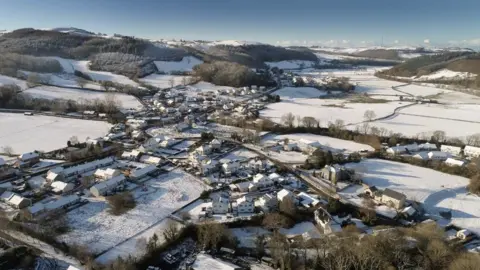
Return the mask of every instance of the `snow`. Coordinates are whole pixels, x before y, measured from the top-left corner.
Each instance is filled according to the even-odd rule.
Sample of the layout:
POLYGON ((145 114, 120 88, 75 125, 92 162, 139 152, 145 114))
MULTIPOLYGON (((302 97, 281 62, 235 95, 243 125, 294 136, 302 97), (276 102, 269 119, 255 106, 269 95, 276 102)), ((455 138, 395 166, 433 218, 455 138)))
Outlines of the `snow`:
POLYGON ((199 197, 202 191, 209 188, 192 176, 180 170, 176 169, 166 174, 161 175, 144 183, 147 188, 146 192, 141 187, 136 189, 132 192, 135 198, 137 204, 135 208, 120 216, 113 216, 107 212, 108 204, 104 201, 92 201, 87 204, 68 213, 67 216, 71 230, 66 234, 61 236, 61 240, 70 243, 76 243, 87 245, 95 254, 116 247, 103 257, 106 261, 117 256, 115 255, 124 255, 123 251, 133 249, 132 245, 136 244, 136 241, 123 242, 133 237, 137 237, 142 234, 148 234, 146 231, 157 225, 171 213, 199 197))
POLYGON ((139 80, 142 82, 156 87, 163 88, 171 88, 170 81, 173 80, 174 84, 174 86, 181 85, 184 79, 188 81, 191 77, 187 76, 169 75, 151 74, 139 80))
POLYGON ((222 41, 218 41, 212 42, 209 44, 212 46, 219 45, 238 46, 257 45, 262 45, 262 43, 258 42, 250 41, 232 40, 220 40, 222 41))
POLYGON ((238 239, 240 248, 241 247, 254 248, 256 247, 256 238, 261 235, 270 235, 271 233, 263 228, 259 227, 244 227, 240 228, 236 228, 230 229, 231 234, 238 239))
POLYGON ((300 222, 302 223, 295 224, 293 228, 287 229, 281 228, 279 232, 289 238, 304 234, 304 233, 308 233, 311 238, 320 238, 321 236, 320 232, 318 230, 312 222, 300 222))
POLYGON ((298 60, 287 60, 289 61, 271 62, 265 62, 267 65, 271 67, 271 68, 276 67, 280 69, 292 69, 309 68, 311 67, 316 63, 312 61, 298 60))
POLYGON ((238 149, 240 150, 236 150, 229 153, 225 156, 221 157, 221 159, 225 159, 234 160, 245 161, 254 158, 258 156, 257 154, 249 150, 245 149, 238 149))
POLYGON ((476 105, 468 104, 452 104, 448 105, 436 104, 427 104, 421 105, 412 106, 401 111, 401 114, 415 115, 422 116, 439 117, 443 118, 456 119, 460 121, 472 121, 480 123, 480 118, 477 116, 480 115, 480 106, 476 105))
POLYGON ((290 151, 283 151, 277 152, 273 151, 269 151, 268 154, 270 157, 275 159, 281 162, 288 163, 304 163, 308 157, 308 155, 306 155, 300 152, 290 151))
POLYGON ((414 80, 421 81, 436 80, 440 79, 451 80, 461 80, 467 78, 469 78, 474 79, 477 75, 472 73, 466 72, 460 72, 452 71, 447 69, 443 69, 438 71, 437 71, 428 75, 424 75, 419 77, 415 77, 414 80))
POLYGON ((402 86, 397 89, 401 91, 408 93, 414 96, 426 96, 435 95, 441 93, 446 93, 451 92, 448 90, 432 87, 423 86, 410 84, 411 85, 402 86))
POLYGON ((134 97, 130 95, 119 93, 112 93, 114 92, 107 93, 99 91, 79 90, 59 87, 49 86, 38 86, 40 87, 30 88, 22 93, 26 93, 35 98, 41 98, 54 100, 55 99, 60 99, 73 100, 81 103, 87 101, 92 101, 97 99, 101 100, 105 100, 108 95, 114 95, 115 99, 119 102, 119 107, 125 109, 132 109, 139 110, 143 109, 143 105, 134 97))
POLYGON ((240 269, 238 266, 228 262, 222 260, 218 258, 214 258, 209 255, 201 254, 199 254, 196 258, 196 259, 193 265, 192 264, 192 269, 207 270, 231 270, 240 269))
POLYGON ((290 141, 298 141, 303 140, 301 141, 319 142, 323 146, 327 146, 331 148, 338 149, 344 149, 351 152, 357 152, 365 149, 366 150, 372 151, 374 150, 371 146, 350 141, 338 139, 330 137, 312 134, 304 133, 297 134, 292 134, 278 135, 272 134, 266 135, 262 141, 264 143, 269 140, 283 140, 288 137, 290 141))
POLYGON ((284 87, 271 94, 275 95, 279 95, 280 96, 282 100, 285 99, 308 98, 317 98, 319 97, 328 94, 324 91, 322 91, 312 87, 284 87))
POLYGON ((108 130, 110 125, 105 122, 63 118, 37 115, 31 116, 25 116, 22 114, 1 113, 0 116, 0 147, 7 146, 11 146, 16 153, 30 152, 34 150, 39 150, 48 151, 64 147, 66 147, 66 143, 71 136, 76 136, 82 141, 87 137, 96 137, 103 136, 108 130))
POLYGON ((203 63, 203 61, 195 57, 191 56, 186 56, 180 61, 154 61, 155 64, 158 70, 164 72, 169 73, 173 71, 177 71, 188 72, 192 71, 194 66, 198 65, 203 63))
POLYGON ((19 86, 19 87, 23 89, 27 88, 26 82, 22 80, 16 78, 3 75, 0 75, 0 86, 10 84, 15 84, 19 86))

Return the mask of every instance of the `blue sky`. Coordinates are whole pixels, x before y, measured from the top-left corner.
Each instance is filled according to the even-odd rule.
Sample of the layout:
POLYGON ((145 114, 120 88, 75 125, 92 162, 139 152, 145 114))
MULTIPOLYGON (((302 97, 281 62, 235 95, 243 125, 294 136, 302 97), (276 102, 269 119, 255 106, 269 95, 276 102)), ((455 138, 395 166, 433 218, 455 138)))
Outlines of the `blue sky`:
POLYGON ((405 44, 418 45, 422 44, 443 45, 480 46, 480 0, 405 0, 401 1, 385 0, 287 0, 119 0, 0 0, 0 29, 10 30, 23 27, 46 28, 71 26, 108 34, 117 33, 148 38, 172 38, 216 40, 225 39, 247 40, 289 45, 296 44, 344 45, 381 44, 382 36, 385 44, 405 44))

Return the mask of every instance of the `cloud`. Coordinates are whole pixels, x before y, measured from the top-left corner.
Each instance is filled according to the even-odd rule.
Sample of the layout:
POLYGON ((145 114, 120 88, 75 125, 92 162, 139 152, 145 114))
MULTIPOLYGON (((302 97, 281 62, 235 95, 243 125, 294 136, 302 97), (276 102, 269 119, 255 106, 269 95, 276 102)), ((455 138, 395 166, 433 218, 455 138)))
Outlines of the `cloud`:
POLYGON ((462 40, 452 40, 448 41, 448 44, 455 46, 480 46, 480 38, 474 38, 476 39, 462 40))
POLYGON ((394 43, 397 44, 399 43, 399 40, 394 40, 394 43))
POLYGON ((425 39, 423 42, 426 44, 430 44, 430 39, 425 39))

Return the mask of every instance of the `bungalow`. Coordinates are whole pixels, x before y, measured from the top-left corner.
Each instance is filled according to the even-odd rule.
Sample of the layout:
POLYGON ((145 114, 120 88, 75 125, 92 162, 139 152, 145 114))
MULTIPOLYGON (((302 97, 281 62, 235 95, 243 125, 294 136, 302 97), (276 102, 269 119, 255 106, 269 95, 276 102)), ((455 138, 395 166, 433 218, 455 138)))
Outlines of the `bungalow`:
POLYGON ((262 211, 267 212, 269 212, 275 210, 278 206, 278 201, 276 196, 272 195, 267 193, 259 198, 255 203, 255 207, 256 206, 262 209, 262 211))
POLYGON ((419 148, 418 144, 414 143, 415 144, 405 145, 399 145, 392 147, 389 148, 385 151, 388 153, 394 155, 406 153, 418 152, 419 148))
POLYGON ((459 156, 460 155, 462 151, 461 147, 452 146, 446 145, 441 145, 440 149, 443 153, 444 152, 451 154, 455 156, 459 156))
POLYGON ((113 191, 114 191, 120 186, 124 184, 126 179, 124 175, 120 175, 105 181, 99 183, 90 188, 90 192, 95 196, 97 197, 104 196, 113 191))
POLYGON ((152 165, 151 165, 146 166, 146 167, 134 170, 130 172, 129 177, 130 179, 134 180, 138 180, 151 174, 157 171, 158 170, 156 166, 152 165))
POLYGON ((299 203, 306 208, 314 207, 320 203, 320 201, 310 195, 303 192, 300 192, 297 196, 299 203))
POLYGON ((103 159, 97 160, 90 162, 67 168, 66 168, 60 172, 66 178, 82 174, 86 172, 92 171, 98 168, 107 166, 112 165, 115 161, 116 160, 112 157, 108 157, 103 159))
POLYGON ((439 151, 432 151, 427 154, 429 159, 432 160, 439 160, 444 161, 449 158, 450 155, 447 153, 439 151))
POLYGON ((475 147, 466 145, 464 149, 464 155, 468 157, 479 157, 480 155, 480 147, 475 147))
POLYGON ((254 203, 252 199, 248 197, 244 196, 239 198, 236 201, 236 209, 237 213, 253 213, 254 211, 254 203))
POLYGON ((73 190, 75 186, 73 183, 69 183, 58 181, 51 183, 52 190, 53 192, 58 194, 61 193, 65 193, 73 190))
POLYGON ((273 186, 274 182, 269 178, 264 175, 259 173, 260 174, 256 174, 253 178, 253 183, 259 188, 263 188, 273 186))
POLYGON ((30 200, 19 195, 13 194, 15 195, 11 196, 7 202, 9 205, 17 209, 21 209, 31 205, 31 201, 30 200))
POLYGON ((143 153, 137 150, 133 150, 131 151, 124 151, 121 156, 122 159, 133 160, 133 161, 137 161, 142 154, 143 153))
POLYGON ((76 195, 69 195, 67 196, 63 196, 56 200, 46 203, 39 202, 27 208, 27 212, 32 220, 33 219, 41 215, 46 214, 52 214, 60 210, 65 209, 80 202, 81 198, 76 195))
POLYGON ((418 146, 419 150, 428 151, 437 151, 438 149, 436 145, 437 144, 433 144, 426 142, 428 143, 421 144, 418 146))
POLYGON ((283 201, 286 198, 290 198, 293 202, 295 198, 295 197, 294 193, 286 189, 281 189, 277 194, 277 198, 279 202, 283 201))
POLYGON ((142 119, 128 119, 126 123, 127 126, 129 126, 134 129, 139 129, 143 128, 147 126, 147 121, 142 119))
POLYGON ((465 161, 453 159, 454 158, 449 158, 445 160, 445 164, 446 164, 450 166, 461 166, 461 167, 465 165, 465 161))
POLYGON ((229 161, 231 162, 223 163, 222 166, 222 171, 223 171, 225 175, 231 175, 232 173, 236 173, 240 167, 240 163, 237 161, 229 161))
POLYGON ((217 160, 207 159, 205 160, 204 160, 199 164, 200 170, 201 174, 202 172, 202 175, 208 175, 218 170, 218 162, 217 160))
POLYGON ((219 196, 213 200, 212 203, 212 210, 213 214, 225 214, 229 212, 229 209, 230 203, 228 198, 225 198, 221 196, 219 196))
POLYGON ((162 163, 162 159, 160 157, 156 157, 148 155, 142 155, 139 161, 143 163, 149 164, 157 166, 161 164, 162 163))

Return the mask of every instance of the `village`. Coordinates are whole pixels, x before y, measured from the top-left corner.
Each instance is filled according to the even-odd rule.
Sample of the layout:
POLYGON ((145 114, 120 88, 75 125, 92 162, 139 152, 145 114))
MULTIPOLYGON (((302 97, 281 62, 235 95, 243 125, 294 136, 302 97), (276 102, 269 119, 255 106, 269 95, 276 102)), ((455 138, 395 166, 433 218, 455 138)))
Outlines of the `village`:
MULTIPOLYGON (((47 152, 32 151, 11 158, 0 158, 0 204, 5 216, 14 223, 35 230, 43 230, 46 222, 54 229, 69 228, 48 240, 50 244, 87 246, 97 262, 107 264, 117 259, 145 255, 138 243, 160 236, 164 238, 165 230, 205 224, 225 224, 236 242, 206 251, 189 236, 174 242, 163 239, 162 255, 152 262, 148 269, 204 269, 208 266, 220 269, 247 269, 253 264, 274 266, 272 255, 267 253, 259 261, 247 256, 258 248, 257 237, 262 236, 262 248, 277 231, 292 245, 315 241, 353 230, 360 234, 375 235, 381 231, 378 226, 408 227, 424 223, 435 222, 450 236, 449 241, 458 241, 470 251, 480 250, 480 240, 475 231, 452 222, 452 209, 432 209, 428 197, 447 189, 457 190, 464 184, 446 179, 434 184, 432 194, 413 195, 408 192, 417 188, 413 183, 402 182, 405 177, 422 178, 425 191, 432 176, 398 175, 411 169, 407 163, 402 170, 394 166, 399 158, 414 159, 425 162, 441 162, 447 166, 464 168, 480 155, 480 148, 468 145, 464 147, 437 143, 383 144, 381 149, 374 149, 370 146, 318 135, 307 139, 301 134, 276 134, 253 129, 234 127, 235 123, 244 122, 248 126, 263 126, 265 121, 258 114, 267 104, 280 101, 275 92, 280 86, 269 89, 259 86, 203 92, 191 86, 182 85, 160 90, 151 96, 143 97, 144 110, 125 113, 125 119, 112 125, 105 137, 89 138, 83 142, 74 136, 66 143, 67 147, 47 152), (308 168, 304 165, 321 154, 335 158, 319 168, 308 168), (280 220, 267 221, 281 216, 280 220), (374 176, 383 174, 385 179, 374 176), (379 152, 384 159, 378 159, 379 152)), ((290 73, 276 76, 277 84, 288 87, 295 85, 297 78, 290 73)), ((82 114, 94 118, 106 118, 95 112, 88 111, 82 114)), ((32 112, 23 117, 36 117, 32 112)))

